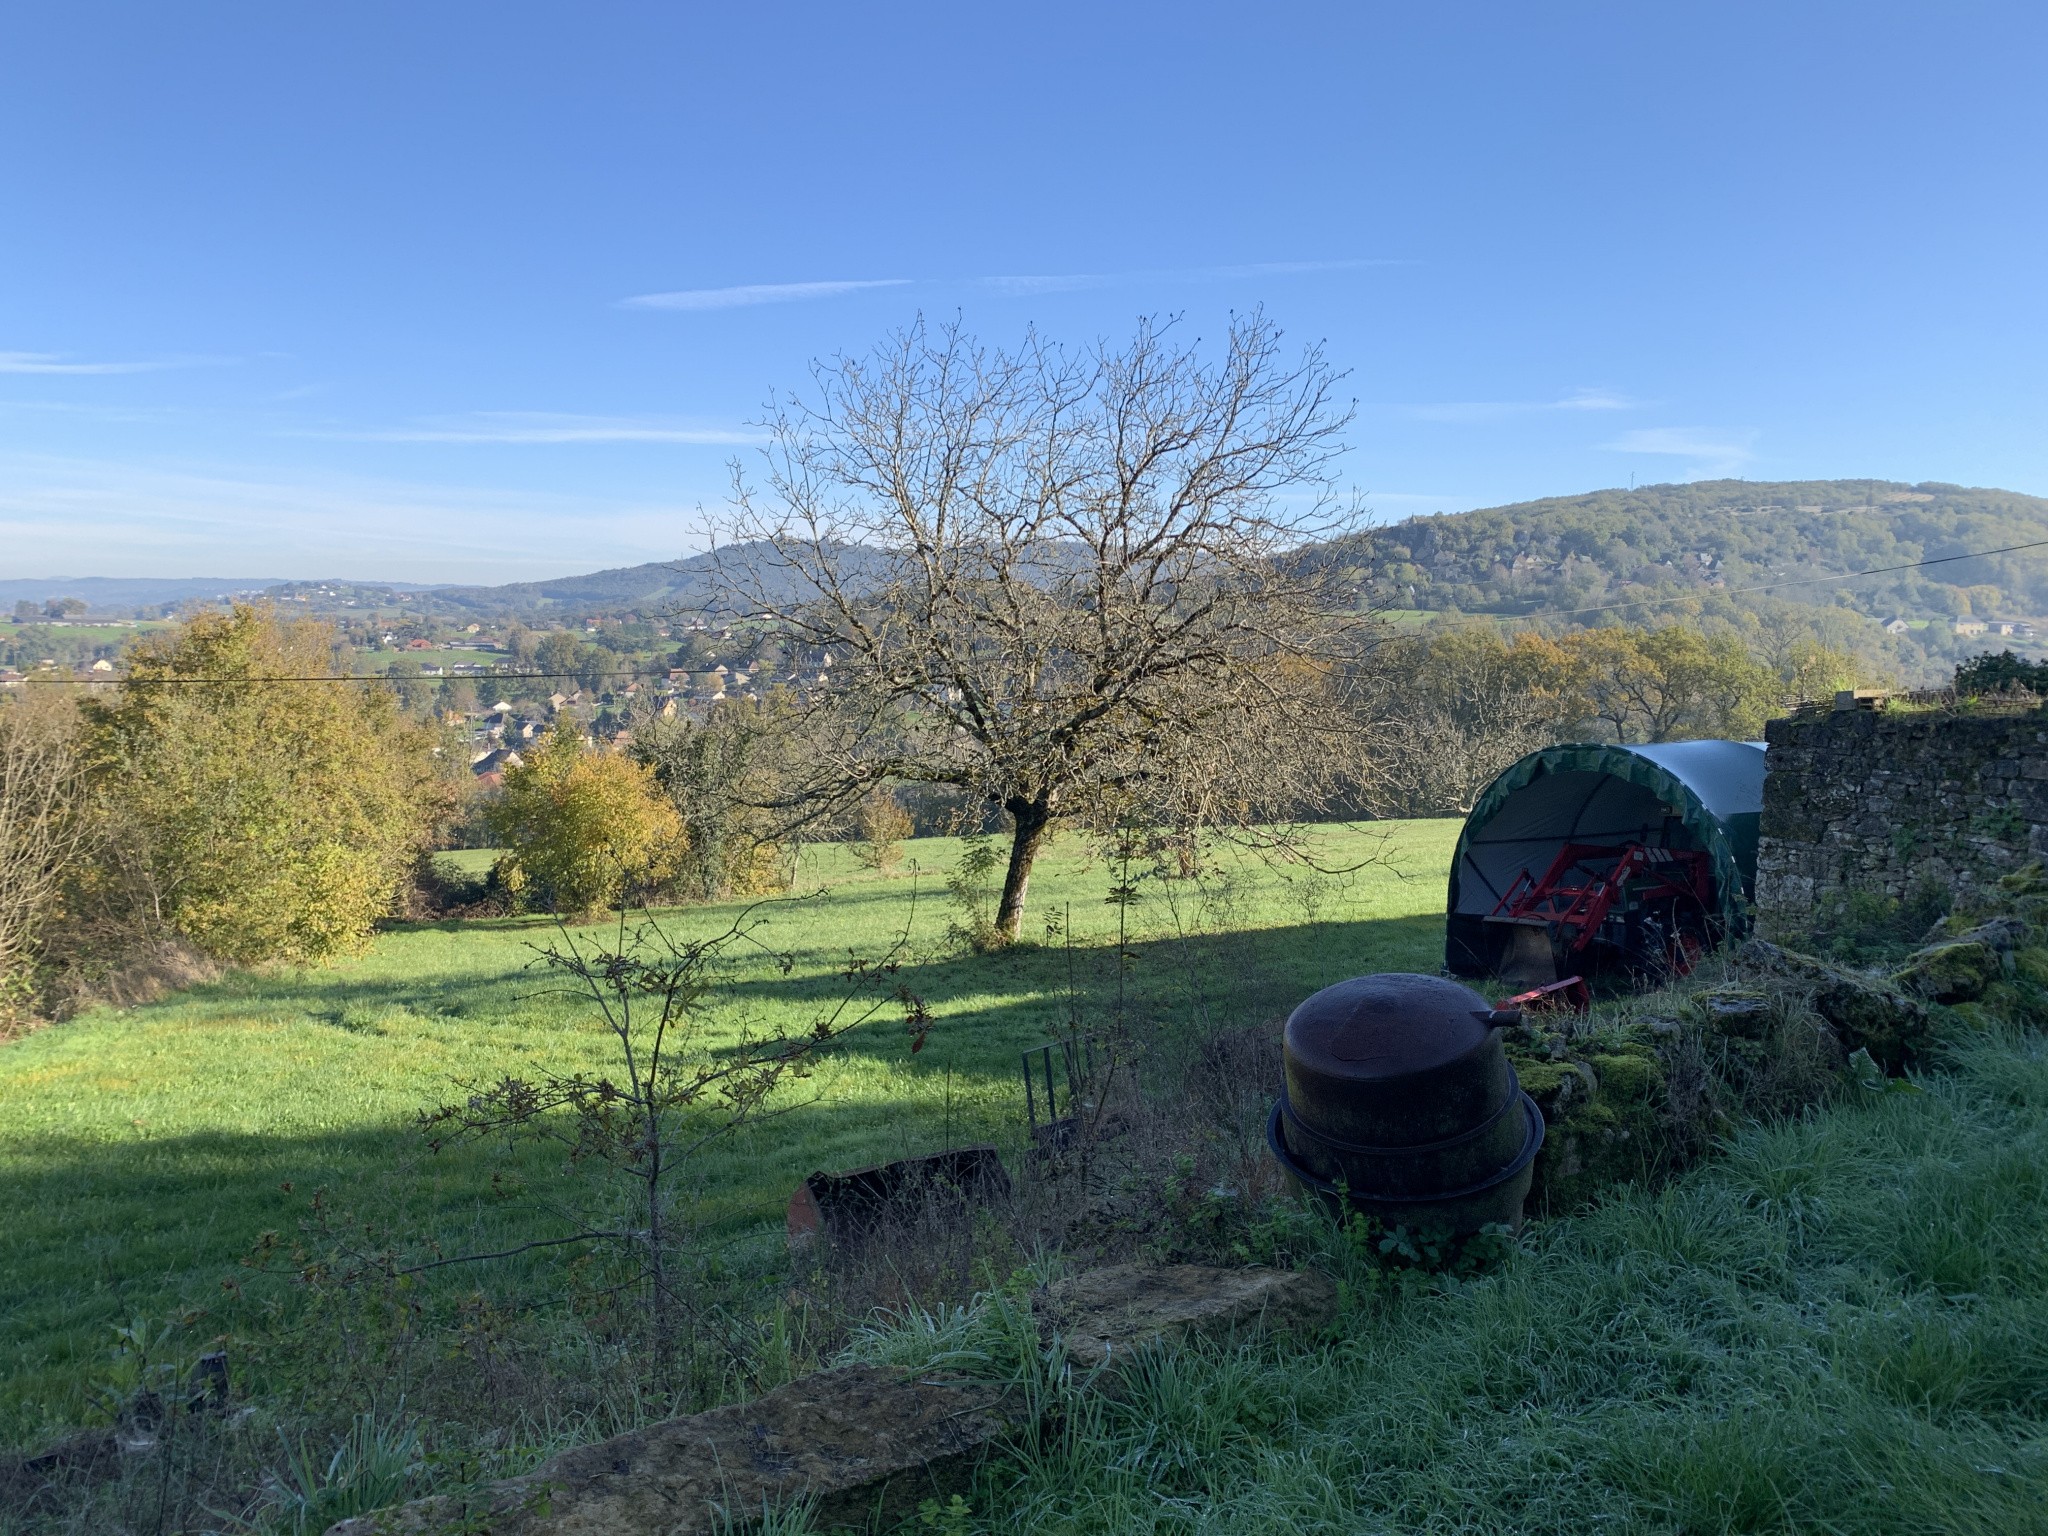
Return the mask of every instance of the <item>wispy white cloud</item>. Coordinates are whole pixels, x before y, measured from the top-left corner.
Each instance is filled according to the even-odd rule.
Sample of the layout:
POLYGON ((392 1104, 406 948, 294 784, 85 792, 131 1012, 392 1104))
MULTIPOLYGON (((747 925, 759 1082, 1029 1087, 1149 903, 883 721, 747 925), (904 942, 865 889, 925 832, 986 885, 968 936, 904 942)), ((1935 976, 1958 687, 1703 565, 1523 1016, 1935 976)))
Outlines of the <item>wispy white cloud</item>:
POLYGON ((1552 404, 1552 409, 1590 411, 1625 410, 1638 408, 1638 403, 1626 397, 1610 391, 1593 389, 1580 389, 1552 404))
POLYGON ((831 298, 866 290, 909 285, 912 279, 888 279, 819 281, 775 284, 757 284, 651 293, 630 297, 620 301, 624 307, 684 311, 704 311, 831 298))
POLYGON ((702 311, 837 297, 864 290, 909 286, 957 286, 962 283, 1008 296, 1022 297, 1071 292, 1144 282, 1195 282, 1298 275, 1407 264, 1397 259, 1342 259, 1274 262, 1168 269, 1145 269, 1120 272, 997 275, 966 279, 872 279, 748 285, 644 294, 620 301, 624 307, 670 310, 702 311))
POLYGON ((1295 275, 1354 270, 1378 267, 1412 265, 1412 260, 1401 258, 1346 258, 1342 259, 1267 262, 1189 269, 1185 275, 1193 277, 1225 279, 1274 275, 1295 275))
POLYGON ((59 354, 18 351, 0 351, 0 374, 31 375, 109 375, 143 373, 177 368, 215 365, 225 360, 213 358, 177 358, 147 361, 76 361, 59 354))
POLYGON ((364 441, 458 444, 552 444, 653 443, 722 446, 754 445, 764 440, 760 433, 732 427, 702 425, 661 418, 588 416, 530 412, 479 412, 459 417, 434 419, 418 425, 398 428, 323 432, 314 435, 364 441))
POLYGON ((1488 421, 1539 413, 1630 410, 1640 408, 1638 402, 1607 390, 1580 389, 1558 399, 1547 401, 1461 401, 1417 403, 1395 407, 1400 414, 1416 420, 1451 423, 1488 421))
POLYGON ((1051 274, 1035 275, 1021 274, 978 279, 979 285, 1004 295, 1022 297, 1087 290, 1108 286, 1118 281, 1117 277, 1107 274, 1051 274))
POLYGON ((1752 446, 1757 435, 1754 430, 1733 431, 1691 427, 1639 428, 1598 446, 1607 451, 1677 457, 1694 461, 1693 467, 1703 476, 1730 474, 1753 459, 1752 446))
POLYGON ((1024 297, 1092 289, 1142 282, 1196 282, 1310 274, 1407 264, 1396 258, 1290 261, 1169 269, 1142 269, 1116 273, 1082 273, 997 275, 974 280, 978 285, 1008 296, 1024 297))

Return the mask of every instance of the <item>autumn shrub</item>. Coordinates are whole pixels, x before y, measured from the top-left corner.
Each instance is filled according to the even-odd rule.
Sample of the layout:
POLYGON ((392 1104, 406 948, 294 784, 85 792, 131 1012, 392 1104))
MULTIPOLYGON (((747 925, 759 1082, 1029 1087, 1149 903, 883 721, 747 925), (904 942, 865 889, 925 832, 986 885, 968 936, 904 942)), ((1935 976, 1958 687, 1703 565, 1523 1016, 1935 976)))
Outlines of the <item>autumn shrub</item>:
POLYGON ((501 862, 502 882, 527 902, 566 915, 583 915, 617 904, 623 897, 657 891, 674 877, 688 844, 684 825, 648 767, 623 754, 593 747, 570 725, 557 725, 520 765, 506 771, 502 792, 486 814, 495 838, 507 850, 501 862))
POLYGON ((75 712, 68 697, 48 691, 9 700, 0 710, 0 1032, 33 1013, 42 934, 53 915, 66 876, 88 845, 90 832, 81 807, 75 712))
POLYGON ((806 750, 786 702, 775 698, 763 701, 733 699, 716 702, 702 721, 657 719, 636 734, 632 753, 651 771, 688 832, 674 878, 677 891, 703 900, 786 891, 791 880, 790 821, 786 780, 792 765, 806 750))
POLYGON ((855 827, 859 835, 853 846, 857 857, 867 866, 884 873, 902 862, 902 842, 913 833, 912 819, 893 792, 878 786, 856 808, 855 827))
POLYGON ((111 696, 81 701, 79 747, 100 854, 71 881, 66 900, 74 963, 104 962, 107 950, 176 936, 216 960, 309 962, 360 949, 393 904, 445 798, 429 735, 405 719, 389 688, 326 682, 336 671, 334 635, 327 626, 238 605, 137 644, 128 657, 129 675, 111 696))

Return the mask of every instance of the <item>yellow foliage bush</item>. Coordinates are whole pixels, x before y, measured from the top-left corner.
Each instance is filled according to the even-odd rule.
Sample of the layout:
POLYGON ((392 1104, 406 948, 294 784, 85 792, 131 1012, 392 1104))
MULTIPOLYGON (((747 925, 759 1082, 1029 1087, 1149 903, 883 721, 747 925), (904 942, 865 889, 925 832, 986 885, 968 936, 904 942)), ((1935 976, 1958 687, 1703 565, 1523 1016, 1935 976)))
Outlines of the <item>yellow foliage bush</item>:
POLYGON ((74 914, 111 919, 117 927, 169 930, 219 960, 309 962, 362 948, 376 920, 390 912, 408 869, 447 800, 428 735, 404 719, 390 690, 314 681, 336 671, 334 635, 326 625, 239 605, 138 644, 129 654, 129 676, 111 698, 83 700, 79 743, 99 827, 100 858, 74 881, 68 900, 74 914))
POLYGON ((912 820, 894 793, 885 787, 878 787, 862 800, 855 813, 855 827, 859 835, 854 845, 856 856, 869 867, 885 872, 893 869, 901 861, 903 841, 912 835, 914 828, 912 820))
POLYGON ((522 900, 567 915, 583 915, 659 889, 674 876, 689 845, 685 827, 648 768, 619 753, 594 749, 571 727, 561 724, 547 734, 521 765, 506 771, 501 798, 485 812, 487 824, 507 852, 501 862, 501 878, 522 900))

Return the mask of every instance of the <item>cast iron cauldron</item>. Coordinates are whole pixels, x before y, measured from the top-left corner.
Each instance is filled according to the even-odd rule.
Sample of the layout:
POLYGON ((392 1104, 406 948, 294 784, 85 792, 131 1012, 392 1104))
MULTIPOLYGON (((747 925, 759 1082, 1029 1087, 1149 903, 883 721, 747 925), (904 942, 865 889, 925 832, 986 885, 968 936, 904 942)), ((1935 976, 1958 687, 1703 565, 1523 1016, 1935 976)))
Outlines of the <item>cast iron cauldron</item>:
POLYGON ((1297 1184, 1333 1203, 1341 1199, 1392 1224, 1470 1232, 1492 1223, 1518 1224, 1544 1134, 1541 1112, 1520 1088, 1496 1030, 1520 1015, 1496 1012, 1475 991, 1441 978, 1392 972, 1345 981, 1308 997, 1288 1018, 1284 1036, 1284 1087, 1269 1122, 1269 1142, 1278 1161, 1297 1184))

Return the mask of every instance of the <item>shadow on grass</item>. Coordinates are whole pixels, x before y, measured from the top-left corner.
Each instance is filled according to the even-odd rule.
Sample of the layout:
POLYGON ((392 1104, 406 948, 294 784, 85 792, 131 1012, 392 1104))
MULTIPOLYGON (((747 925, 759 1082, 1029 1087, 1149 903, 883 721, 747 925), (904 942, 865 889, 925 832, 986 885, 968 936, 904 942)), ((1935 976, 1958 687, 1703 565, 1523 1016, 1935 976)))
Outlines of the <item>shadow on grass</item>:
MULTIPOLYGON (((1429 914, 1305 924, 1133 941, 1122 948, 1098 941, 1065 945, 1026 942, 986 956, 951 947, 913 955, 869 994, 884 999, 898 983, 923 1001, 938 1018, 934 1059, 970 1068, 995 1049, 1007 1060, 1017 1048, 1038 1043, 1076 1012, 1091 1029, 1102 1029, 1116 1013, 1151 1033, 1200 1032, 1282 1015, 1308 993, 1355 975, 1388 970, 1436 971, 1441 957, 1443 919, 1429 914)), ((463 1025, 520 1027, 539 1014, 566 1024, 593 1011, 541 958, 553 925, 536 926, 532 949, 507 950, 487 971, 435 968, 398 976, 369 976, 347 970, 233 977, 196 987, 139 1012, 190 1011, 195 1004, 302 1017, 316 1024, 364 1034, 363 1021, 397 1008, 463 1025)), ((838 964, 852 953, 872 962, 889 953, 884 942, 828 952, 821 946, 804 952, 810 962, 783 976, 769 960, 738 953, 718 986, 721 994, 761 1027, 802 1030, 850 992, 838 964)), ((885 1006, 873 1020, 834 1045, 835 1054, 899 1055, 900 1009, 885 1006)), ((613 935, 585 927, 570 932, 584 946, 609 943, 613 935)))
MULTIPOLYGON (((998 1051, 1005 1071, 1014 1063, 1014 1050, 1040 1043, 1076 1013, 1085 1029, 1103 1030, 1120 1011, 1133 1028, 1160 1039, 1204 1034, 1219 1028, 1279 1018, 1309 993, 1356 975, 1387 970, 1438 970, 1444 921, 1431 914, 1140 940, 1118 949, 1114 944, 1021 945, 992 954, 955 953, 903 964, 893 979, 925 1002, 939 1019, 931 1038, 943 1061, 974 1060, 998 1051)), ((844 995, 845 983, 835 976, 737 978, 726 991, 761 1014, 792 1007, 816 1009, 844 995)), ((888 1057, 899 1025, 887 1015, 842 1038, 833 1051, 888 1057)))
MULTIPOLYGON (((438 1241, 455 1250, 478 1248, 535 1223, 493 1193, 493 1173, 516 1172, 532 1200, 568 1187, 559 1153, 465 1146, 434 1154, 387 1098, 358 1125, 306 1135, 240 1131, 270 1105, 237 1101, 239 1074, 224 1064, 217 1079, 189 1084, 190 1096, 219 1128, 165 1134, 104 1121, 87 1131, 57 1113, 44 1133, 14 1131, 0 1160, 0 1293, 10 1297, 0 1328, 0 1420, 28 1400, 56 1400, 87 1366, 104 1363, 108 1326, 189 1306, 209 1307, 227 1328, 244 1304, 223 1283, 247 1277, 237 1263, 267 1229, 292 1239, 313 1188, 324 1188, 370 1226, 410 1245, 438 1241)), ((1115 946, 1023 946, 990 956, 950 953, 913 959, 890 978, 923 999, 939 1019, 924 1051, 912 1056, 899 1009, 890 1005, 830 1048, 822 1100, 725 1143, 692 1168, 704 1221, 725 1240, 766 1229, 797 1180, 816 1167, 844 1167, 936 1148, 946 1140, 1020 1141, 1023 1116, 1017 1054, 1056 1034, 1075 1005, 1087 1029, 1106 1028, 1117 1008, 1155 1045, 1195 1039, 1213 1029, 1276 1019, 1308 992, 1366 970, 1433 968, 1443 926, 1435 915, 1328 923, 1133 942, 1121 967, 1115 946)), ((532 1066, 522 1031, 590 1016, 570 999, 550 997, 545 1021, 533 1017, 539 974, 368 979, 339 972, 302 976, 293 990, 198 989, 166 1027, 205 1030, 207 997, 300 1016, 362 1039, 338 1056, 307 1049, 267 1091, 307 1102, 307 1116, 335 1114, 320 1074, 379 1074, 378 1012, 403 1008, 448 1028, 489 1030, 481 1075, 532 1066)), ((836 974, 737 974, 724 989, 740 1011, 768 1025, 800 1028, 846 993, 836 974)), ((88 1037, 107 1070, 145 1080, 158 1070, 143 1032, 128 1032, 143 1060, 121 1059, 126 1020, 102 1020, 88 1037)), ((460 1092, 453 1076, 440 1090, 421 1079, 421 1109, 460 1092)), ((416 1039, 401 1029, 389 1041, 395 1064, 416 1039)))

